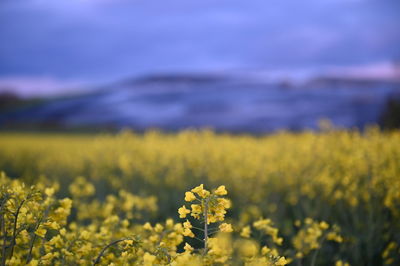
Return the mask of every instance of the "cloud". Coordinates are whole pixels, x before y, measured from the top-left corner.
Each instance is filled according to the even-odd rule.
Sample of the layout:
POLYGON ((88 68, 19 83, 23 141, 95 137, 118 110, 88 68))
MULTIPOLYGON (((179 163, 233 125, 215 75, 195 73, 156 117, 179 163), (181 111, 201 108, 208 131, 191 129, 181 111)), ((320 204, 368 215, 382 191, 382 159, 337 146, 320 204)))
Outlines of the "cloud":
POLYGON ((71 94, 81 92, 86 86, 85 82, 80 81, 62 80, 58 80, 52 77, 23 77, 19 76, 15 77, 0 78, 0 93, 5 92, 14 92, 20 96, 24 97, 41 96, 39 97, 47 96, 45 97, 60 95, 71 94))
POLYGON ((249 1, 229 0, 208 0, 198 1, 176 0, 167 1, 151 0, 72 0, 66 1, 32 0, 28 1, 7 1, 0 6, 0 33, 3 37, 0 47, 0 76, 51 76, 63 79, 80 79, 95 80, 106 77, 110 79, 131 75, 139 75, 153 72, 204 71, 223 69, 254 67, 307 67, 311 65, 328 64, 344 65, 389 60, 397 56, 400 42, 399 18, 396 14, 393 1, 360 0, 356 1, 334 0, 327 1, 307 0, 302 1, 260 0, 249 1))

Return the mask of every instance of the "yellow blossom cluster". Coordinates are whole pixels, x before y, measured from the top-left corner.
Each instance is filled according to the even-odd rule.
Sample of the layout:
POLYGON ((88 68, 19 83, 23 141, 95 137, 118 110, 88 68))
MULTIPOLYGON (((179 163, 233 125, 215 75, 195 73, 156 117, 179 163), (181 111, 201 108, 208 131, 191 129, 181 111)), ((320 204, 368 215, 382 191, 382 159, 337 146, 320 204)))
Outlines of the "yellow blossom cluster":
MULTIPOLYGON (((1 172, 0 179, 0 200, 1 204, 0 221, 0 248, 2 265, 140 265, 168 265, 183 266, 188 264, 195 265, 212 265, 216 263, 231 263, 235 253, 233 241, 228 235, 217 235, 212 238, 207 236, 203 241, 208 241, 208 245, 201 254, 188 243, 184 243, 185 230, 189 230, 193 227, 190 222, 176 223, 170 218, 163 223, 156 223, 152 225, 149 221, 143 224, 133 223, 131 219, 112 214, 100 220, 95 216, 89 223, 80 219, 70 220, 71 210, 75 210, 73 201, 68 198, 58 200, 54 196, 55 192, 53 188, 45 188, 43 193, 34 186, 27 187, 22 182, 8 178, 5 174, 1 172), (184 242, 183 249, 179 250, 184 242)), ((198 186, 203 190, 195 189, 195 193, 203 195, 203 204, 205 209, 209 208, 214 213, 221 208, 213 206, 219 202, 211 198, 227 194, 224 185, 211 193, 206 193, 202 186, 198 186)), ((261 257, 242 254, 236 261, 257 262, 261 257)), ((221 234, 233 232, 232 225, 222 222, 219 227, 221 234)), ((276 263, 267 265, 286 265, 283 258, 276 263)), ((82 193, 78 193, 77 200, 82 200, 82 193)), ((83 183, 81 178, 78 183, 83 183)))
POLYGON ((343 243, 343 238, 339 235, 340 231, 339 227, 335 225, 331 227, 329 224, 324 221, 318 222, 310 218, 306 218, 302 224, 300 221, 296 221, 296 226, 299 226, 300 228, 296 236, 292 240, 294 246, 297 252, 295 256, 300 259, 312 252, 320 249, 324 241, 334 241, 338 243, 343 243))
POLYGON ((229 200, 220 196, 228 195, 225 186, 221 186, 211 193, 211 192, 205 189, 203 184, 200 185, 185 193, 185 201, 190 202, 194 202, 197 204, 191 204, 190 209, 187 209, 185 205, 178 209, 178 212, 181 218, 185 218, 189 214, 197 219, 204 218, 207 224, 213 223, 225 220, 226 209, 230 208, 231 204, 229 200))
MULTIPOLYGON (((184 219, 189 214, 196 219, 201 221, 204 225, 204 228, 195 228, 198 230, 203 231, 204 240, 204 248, 203 252, 204 254, 208 252, 208 241, 212 239, 209 238, 210 234, 215 233, 218 231, 225 233, 229 233, 233 232, 232 225, 224 222, 219 225, 218 229, 209 227, 210 224, 224 221, 226 212, 226 209, 230 208, 230 202, 228 199, 221 197, 229 194, 223 184, 211 192, 205 189, 203 183, 189 191, 185 192, 185 201, 190 202, 195 202, 198 204, 191 204, 190 209, 187 209, 185 205, 178 209, 179 217, 184 219)), ((183 224, 184 228, 183 234, 194 239, 195 235, 192 230, 194 228, 190 221, 186 220, 183 224)))
MULTIPOLYGON (((196 234, 200 237, 203 236, 203 239, 197 238, 204 243, 204 248, 196 250, 186 242, 184 248, 185 252, 191 253, 194 256, 201 253, 203 265, 213 265, 216 263, 221 263, 225 265, 231 265, 241 261, 247 265, 286 265, 291 261, 280 255, 276 249, 270 250, 265 246, 260 250, 258 243, 254 240, 235 238, 231 234, 234 230, 231 224, 224 222, 226 211, 230 206, 229 200, 222 197, 228 194, 225 186, 220 186, 211 192, 205 189, 203 183, 189 191, 185 192, 185 201, 190 202, 195 201, 199 202, 194 207, 192 203, 191 209, 187 209, 185 205, 177 210, 181 218, 185 218, 189 214, 202 222, 203 228, 194 227, 188 219, 183 224, 184 229, 183 235, 192 238, 196 237, 192 230, 195 229, 203 234, 196 234), (210 227, 211 223, 222 222, 218 227, 210 227)), ((283 239, 277 236, 279 230, 272 226, 272 222, 268 219, 254 221, 254 227, 265 232, 272 237, 274 242, 282 244, 283 239)), ((249 232, 245 237, 250 238, 249 232)), ((239 235, 243 236, 243 232, 239 235)))

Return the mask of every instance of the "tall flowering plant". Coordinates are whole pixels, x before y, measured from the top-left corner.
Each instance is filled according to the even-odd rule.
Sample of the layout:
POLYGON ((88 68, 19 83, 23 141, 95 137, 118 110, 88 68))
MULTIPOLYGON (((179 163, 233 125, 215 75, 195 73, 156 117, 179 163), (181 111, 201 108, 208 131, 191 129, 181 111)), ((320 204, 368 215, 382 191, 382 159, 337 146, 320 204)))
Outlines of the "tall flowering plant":
MULTIPOLYGON (((203 254, 206 254, 208 250, 209 239, 210 235, 220 232, 233 232, 232 225, 227 223, 222 223, 225 219, 226 210, 231 207, 231 202, 222 196, 229 194, 224 186, 220 186, 216 189, 211 191, 206 190, 202 184, 185 193, 185 201, 192 203, 188 208, 184 204, 178 211, 180 218, 185 218, 189 215, 203 224, 203 228, 193 226, 188 219, 183 223, 184 229, 183 235, 194 238, 196 236, 191 229, 196 229, 203 232, 203 239, 201 239, 204 243, 203 254), (220 223, 218 227, 211 225, 216 223, 220 223)), ((187 243, 186 248, 189 248, 187 243)))

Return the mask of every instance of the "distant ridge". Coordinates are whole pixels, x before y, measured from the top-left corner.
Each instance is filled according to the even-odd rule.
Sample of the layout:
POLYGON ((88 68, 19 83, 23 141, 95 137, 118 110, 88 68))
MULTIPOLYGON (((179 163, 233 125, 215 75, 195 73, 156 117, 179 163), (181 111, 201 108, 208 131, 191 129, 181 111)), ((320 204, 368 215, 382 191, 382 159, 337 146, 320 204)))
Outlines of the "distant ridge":
POLYGON ((149 75, 135 79, 134 78, 133 83, 139 84, 150 83, 184 83, 188 84, 197 83, 211 83, 225 81, 229 78, 224 75, 210 74, 179 74, 167 74, 149 75))
POLYGON ((22 106, 0 113, 0 128, 22 127, 26 125, 35 125, 49 127, 56 126, 60 128, 131 128, 137 130, 145 130, 151 128, 159 128, 165 130, 179 130, 187 128, 212 128, 219 131, 262 133, 285 129, 293 130, 318 129, 319 120, 325 118, 330 119, 335 126, 348 128, 355 127, 362 128, 369 124, 377 124, 389 98, 394 97, 400 88, 399 83, 383 81, 329 77, 321 77, 304 84, 289 82, 270 82, 267 76, 263 79, 253 79, 241 76, 236 78, 230 75, 186 74, 165 74, 133 79, 107 85, 96 90, 71 97, 61 97, 26 106, 22 106))

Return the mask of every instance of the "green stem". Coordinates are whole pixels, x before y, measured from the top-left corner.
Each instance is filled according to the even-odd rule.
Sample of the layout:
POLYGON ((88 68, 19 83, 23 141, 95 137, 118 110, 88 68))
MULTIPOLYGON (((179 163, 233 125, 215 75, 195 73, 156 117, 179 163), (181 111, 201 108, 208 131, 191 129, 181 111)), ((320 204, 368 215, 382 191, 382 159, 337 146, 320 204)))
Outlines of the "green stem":
POLYGON ((129 238, 125 238, 117 240, 116 240, 110 243, 103 248, 97 257, 93 262, 93 265, 97 265, 100 262, 101 258, 107 249, 112 246, 120 242, 127 240, 129 240, 129 238))
POLYGON ((19 205, 14 216, 15 218, 14 217, 13 234, 11 244, 10 257, 9 255, 10 259, 11 259, 13 255, 14 248, 16 243, 17 231, 17 223, 19 214, 23 204, 24 204, 25 200, 22 200, 22 201, 19 205))
POLYGON ((35 232, 39 227, 42 221, 43 217, 40 217, 34 229, 31 242, 30 244, 29 251, 27 256, 26 263, 27 264, 31 261, 32 257, 32 253, 35 241, 37 237, 37 234, 36 236, 35 232))
POLYGON ((204 241, 204 240, 197 237, 193 237, 193 239, 195 239, 203 243, 204 241))
POLYGON ((207 252, 208 246, 207 247, 208 235, 208 202, 206 199, 204 206, 204 256, 207 252))
POLYGON ((193 229, 199 230, 203 232, 204 232, 204 229, 198 227, 192 226, 193 229))
POLYGON ((312 258, 310 266, 315 266, 316 258, 318 254, 320 249, 317 249, 314 253, 312 258))

